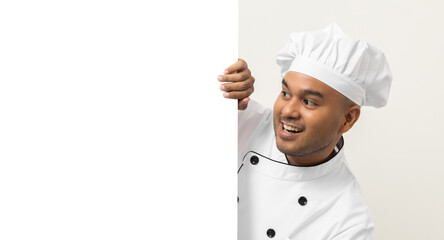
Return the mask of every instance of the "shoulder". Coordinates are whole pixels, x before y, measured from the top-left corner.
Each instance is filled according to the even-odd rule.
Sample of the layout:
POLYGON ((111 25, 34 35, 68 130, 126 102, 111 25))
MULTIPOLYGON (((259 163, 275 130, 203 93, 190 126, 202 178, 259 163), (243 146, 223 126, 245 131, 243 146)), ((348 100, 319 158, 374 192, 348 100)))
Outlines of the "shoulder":
POLYGON ((345 160, 342 156, 335 168, 327 174, 319 178, 314 179, 308 182, 307 190, 311 195, 313 210, 313 214, 317 216, 323 216, 319 220, 324 226, 328 226, 329 232, 327 239, 370 239, 368 238, 362 238, 348 237, 358 234, 365 236, 371 235, 373 228, 373 223, 368 206, 365 200, 358 182, 346 164, 345 160))

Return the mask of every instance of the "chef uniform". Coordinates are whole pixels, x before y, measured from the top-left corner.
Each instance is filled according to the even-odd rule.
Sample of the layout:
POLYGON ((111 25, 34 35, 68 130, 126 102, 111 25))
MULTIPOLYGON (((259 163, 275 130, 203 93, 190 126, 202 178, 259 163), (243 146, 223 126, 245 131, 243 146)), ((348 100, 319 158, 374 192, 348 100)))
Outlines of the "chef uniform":
MULTIPOLYGON (((321 240, 370 239, 374 226, 367 206, 357 182, 347 165, 344 154, 344 140, 342 136, 335 148, 335 155, 326 162, 315 166, 304 167, 289 165, 286 156, 276 147, 276 137, 273 126, 273 113, 271 109, 267 109, 252 100, 245 111, 239 111, 238 200, 238 240, 258 240, 265 239, 294 240, 298 239, 321 240)), ((321 31, 293 33, 284 49, 278 53, 277 61, 282 70, 282 78, 289 71, 301 72, 324 82, 360 106, 368 105, 380 107, 386 104, 392 77, 383 53, 364 42, 350 38, 334 23, 321 31)))

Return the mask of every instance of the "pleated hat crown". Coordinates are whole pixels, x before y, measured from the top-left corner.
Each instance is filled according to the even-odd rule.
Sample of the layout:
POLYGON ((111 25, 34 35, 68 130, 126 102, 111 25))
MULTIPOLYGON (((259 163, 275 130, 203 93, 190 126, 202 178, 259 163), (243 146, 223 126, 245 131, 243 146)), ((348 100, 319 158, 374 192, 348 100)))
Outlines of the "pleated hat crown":
POLYGON ((379 50, 365 42, 347 36, 337 25, 333 23, 327 26, 325 29, 311 32, 296 32, 291 34, 289 40, 285 46, 277 55, 277 62, 280 66, 283 79, 288 71, 293 71, 305 74, 317 79, 323 82, 342 94, 360 106, 373 106, 378 108, 386 105, 392 80, 392 75, 386 59, 383 53, 379 50))

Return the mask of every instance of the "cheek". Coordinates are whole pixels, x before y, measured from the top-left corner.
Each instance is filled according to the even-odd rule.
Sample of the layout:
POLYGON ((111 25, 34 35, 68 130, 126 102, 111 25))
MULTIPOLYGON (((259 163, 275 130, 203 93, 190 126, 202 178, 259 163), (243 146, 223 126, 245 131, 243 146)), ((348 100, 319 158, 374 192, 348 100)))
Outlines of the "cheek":
POLYGON ((280 97, 278 95, 278 97, 275 102, 273 107, 273 111, 276 112, 280 112, 280 110, 282 107, 282 105, 280 97))
POLYGON ((278 119, 282 109, 282 104, 280 100, 279 101, 279 97, 275 102, 275 103, 273 107, 273 112, 274 120, 277 121, 277 119, 278 119))
POLYGON ((329 120, 329 124, 333 130, 334 129, 337 132, 342 128, 343 124, 345 119, 344 119, 341 111, 340 110, 336 110, 338 111, 332 112, 329 114, 330 118, 329 120))
POLYGON ((332 115, 326 112, 309 111, 304 114, 304 121, 307 129, 310 129, 310 131, 316 132, 321 135, 330 132, 337 127, 336 124, 337 121, 332 120, 332 115))

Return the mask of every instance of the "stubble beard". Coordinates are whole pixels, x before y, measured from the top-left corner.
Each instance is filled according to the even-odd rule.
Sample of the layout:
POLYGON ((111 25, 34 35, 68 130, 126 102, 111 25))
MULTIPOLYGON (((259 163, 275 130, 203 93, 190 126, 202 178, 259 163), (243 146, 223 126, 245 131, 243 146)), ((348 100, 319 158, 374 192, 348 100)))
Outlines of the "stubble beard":
MULTIPOLYGON (((297 150, 288 149, 282 146, 282 145, 286 145, 284 140, 280 140, 284 142, 280 144, 277 143, 279 142, 276 127, 274 130, 275 133, 276 145, 279 151, 283 153, 288 156, 297 157, 307 157, 311 155, 316 155, 314 154, 320 153, 329 147, 335 140, 332 136, 332 138, 322 142, 323 143, 316 144, 312 144, 305 149, 297 150)), ((313 142, 316 143, 316 141, 313 142)))

